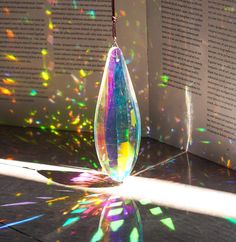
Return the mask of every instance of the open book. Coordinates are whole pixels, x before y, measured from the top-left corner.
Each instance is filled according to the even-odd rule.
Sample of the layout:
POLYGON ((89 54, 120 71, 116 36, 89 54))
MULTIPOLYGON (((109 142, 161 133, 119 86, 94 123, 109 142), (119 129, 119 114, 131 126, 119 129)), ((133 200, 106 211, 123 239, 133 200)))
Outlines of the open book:
MULTIPOLYGON (((155 1, 135 0, 118 0, 117 4, 118 16, 118 43, 125 55, 141 111, 143 135, 154 138, 232 168, 236 165, 234 148, 236 136, 235 84, 236 44, 235 40, 236 22, 236 3, 229 0, 209 0, 195 1, 159 0, 155 1)), ((106 0, 92 1, 78 0, 64 1, 50 0, 26 1, 1 0, 0 8, 0 123, 3 124, 67 130, 88 131, 92 130, 95 107, 107 51, 112 42, 111 35, 111 1, 106 0)))

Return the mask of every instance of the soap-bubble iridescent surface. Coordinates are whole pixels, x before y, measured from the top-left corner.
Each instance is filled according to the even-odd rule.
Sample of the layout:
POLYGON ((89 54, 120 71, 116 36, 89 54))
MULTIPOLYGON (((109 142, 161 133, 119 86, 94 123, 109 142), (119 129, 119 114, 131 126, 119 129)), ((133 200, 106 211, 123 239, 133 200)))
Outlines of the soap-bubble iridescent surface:
POLYGON ((139 109, 127 66, 121 50, 117 47, 112 47, 109 51, 98 98, 95 116, 94 130, 96 149, 99 160, 102 167, 112 179, 119 182, 123 181, 125 177, 129 176, 137 160, 141 136, 141 125, 139 109))

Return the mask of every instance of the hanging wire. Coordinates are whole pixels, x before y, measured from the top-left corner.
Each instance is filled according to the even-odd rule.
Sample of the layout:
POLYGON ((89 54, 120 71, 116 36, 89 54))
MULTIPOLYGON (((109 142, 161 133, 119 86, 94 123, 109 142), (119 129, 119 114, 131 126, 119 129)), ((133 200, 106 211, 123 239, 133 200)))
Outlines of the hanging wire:
POLYGON ((117 18, 115 14, 115 0, 112 0, 112 32, 113 42, 114 40, 113 44, 114 46, 118 46, 117 43, 117 35, 116 35, 117 33, 116 28, 117 18))

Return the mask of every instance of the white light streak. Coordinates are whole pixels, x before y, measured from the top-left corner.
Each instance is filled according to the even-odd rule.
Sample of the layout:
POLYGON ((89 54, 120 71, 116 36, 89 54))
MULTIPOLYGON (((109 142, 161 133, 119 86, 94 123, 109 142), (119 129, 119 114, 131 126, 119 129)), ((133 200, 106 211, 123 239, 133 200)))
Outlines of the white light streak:
MULTIPOLYGON (((103 193, 122 197, 127 199, 140 200, 147 200, 154 204, 182 210, 192 212, 225 218, 227 217, 236 219, 236 194, 209 189, 162 180, 131 176, 124 180, 124 183, 117 187, 101 188, 84 188, 73 186, 66 186, 52 182, 52 184, 71 188, 72 189, 83 190, 100 194, 103 193)), ((35 170, 23 167, 35 167, 42 169, 51 170, 78 171, 83 171, 80 169, 64 167, 60 167, 47 165, 5 160, 0 160, 0 174, 38 182, 47 183, 48 179, 41 175, 35 170), (7 165, 6 163, 11 163, 11 165, 7 165)), ((89 173, 90 171, 86 169, 85 172, 89 173)), ((92 171, 93 173, 97 171, 92 171)))
POLYGON ((193 116, 192 111, 192 105, 191 94, 189 90, 189 87, 187 86, 185 86, 185 97, 187 112, 187 138, 186 151, 188 152, 190 144, 191 146, 192 140, 192 114, 193 116))

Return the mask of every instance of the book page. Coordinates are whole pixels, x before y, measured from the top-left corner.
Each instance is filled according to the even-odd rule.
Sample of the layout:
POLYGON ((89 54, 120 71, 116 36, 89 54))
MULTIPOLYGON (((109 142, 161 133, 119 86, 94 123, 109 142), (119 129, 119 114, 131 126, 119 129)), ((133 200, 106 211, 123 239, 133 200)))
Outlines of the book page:
POLYGON ((236 54, 235 50, 236 44, 236 2, 229 0, 210 0, 192 1, 162 0, 148 3, 149 70, 150 76, 150 106, 151 134, 156 138, 162 141, 189 151, 198 155, 217 162, 231 168, 236 168, 235 154, 236 128, 236 100, 235 96, 236 86, 235 74, 236 54))
MULTIPOLYGON (((12 0, 1 0, 0 6, 0 123, 9 125, 26 126, 35 126, 44 129, 48 128, 55 129, 92 131, 95 108, 107 52, 112 43, 111 20, 111 1, 104 0, 94 1, 89 0, 85 1, 75 0, 68 1, 46 0, 33 1, 29 0, 20 1, 12 0)), ((146 1, 119 1, 116 13, 120 16, 118 22, 118 42, 124 53, 139 103, 143 119, 143 135, 147 129, 145 123, 148 119, 148 98, 146 24, 146 1), (134 7, 137 11, 132 11, 134 7)))

